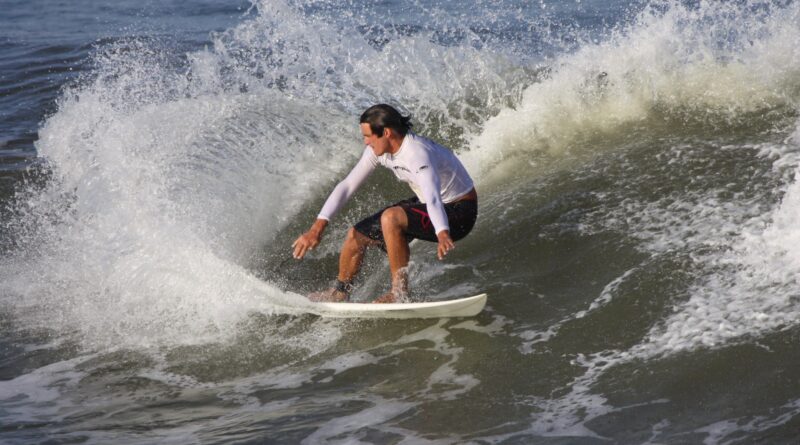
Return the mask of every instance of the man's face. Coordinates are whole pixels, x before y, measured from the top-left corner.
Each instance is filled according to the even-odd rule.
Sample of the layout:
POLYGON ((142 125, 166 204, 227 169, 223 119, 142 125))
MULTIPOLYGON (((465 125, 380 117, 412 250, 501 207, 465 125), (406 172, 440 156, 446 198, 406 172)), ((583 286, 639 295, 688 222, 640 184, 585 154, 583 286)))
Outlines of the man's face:
POLYGON ((370 125, 366 123, 362 123, 360 126, 364 140, 364 144, 370 146, 376 156, 380 156, 390 151, 389 139, 386 135, 386 131, 384 131, 384 135, 379 135, 373 134, 370 125))

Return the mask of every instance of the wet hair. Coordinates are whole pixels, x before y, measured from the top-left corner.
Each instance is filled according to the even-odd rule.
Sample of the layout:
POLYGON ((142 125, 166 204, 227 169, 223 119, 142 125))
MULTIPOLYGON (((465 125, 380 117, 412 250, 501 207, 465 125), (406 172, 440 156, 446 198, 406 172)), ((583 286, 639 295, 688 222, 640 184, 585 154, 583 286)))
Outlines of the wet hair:
POLYGON ((390 128, 404 137, 412 127, 411 116, 402 116, 396 109, 389 105, 385 104, 378 104, 370 107, 360 116, 360 123, 368 123, 373 134, 378 135, 378 137, 382 137, 385 128, 390 128))

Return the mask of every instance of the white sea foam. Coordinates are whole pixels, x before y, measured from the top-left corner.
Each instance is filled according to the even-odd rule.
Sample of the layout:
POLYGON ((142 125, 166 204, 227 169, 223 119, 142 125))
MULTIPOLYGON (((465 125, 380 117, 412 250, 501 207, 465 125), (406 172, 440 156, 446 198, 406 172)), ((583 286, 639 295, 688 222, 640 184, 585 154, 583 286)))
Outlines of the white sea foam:
POLYGON ((607 284, 603 289, 598 297, 593 300, 587 309, 579 311, 550 324, 546 329, 529 329, 513 334, 525 341, 518 348, 521 353, 526 354, 530 354, 536 352, 537 348, 535 345, 547 342, 558 335, 559 330, 567 323, 585 317, 591 313, 607 305, 614 297, 617 292, 620 285, 634 273, 637 269, 636 268, 627 271, 607 284))
POLYGON ((741 437, 742 433, 762 433, 774 428, 782 426, 793 420, 800 412, 800 400, 794 400, 780 407, 773 409, 767 414, 754 416, 746 418, 727 419, 696 429, 695 432, 706 434, 703 443, 707 445, 726 444, 736 443, 741 437))
POLYGON ((397 401, 382 400, 376 397, 368 397, 371 407, 348 416, 338 417, 327 422, 319 427, 314 433, 303 439, 302 444, 327 443, 361 443, 353 433, 363 428, 382 423, 397 416, 413 407, 412 403, 397 401), (337 440, 336 437, 344 434, 349 433, 346 438, 337 440))
POLYGON ((50 364, 9 380, 0 381, 0 402, 2 402, 4 422, 35 422, 60 418, 64 416, 74 404, 70 400, 63 397, 65 393, 74 388, 86 373, 76 370, 75 366, 91 356, 81 358, 63 361, 50 364))
POLYGON ((580 150, 592 140, 607 134, 618 134, 621 130, 654 117, 658 114, 686 121, 735 121, 748 114, 786 106, 793 108, 799 106, 800 52, 797 43, 800 37, 796 24, 800 18, 800 9, 794 3, 782 8, 759 1, 749 5, 702 2, 695 6, 685 6, 677 2, 663 2, 642 12, 630 26, 619 30, 603 42, 585 44, 577 52, 559 58, 547 67, 549 74, 541 81, 529 86, 516 106, 504 109, 486 122, 481 133, 472 140, 472 150, 465 156, 471 171, 487 171, 504 159, 518 160, 540 152, 560 154, 570 150, 580 150), (770 12, 756 12, 758 6, 770 12))
POLYGON ((507 326, 512 325, 514 321, 498 314, 492 314, 492 321, 487 325, 481 325, 474 320, 466 320, 451 326, 450 329, 462 329, 480 333, 493 337, 502 334, 507 326))
MULTIPOLYGON (((690 289, 690 300, 678 306, 677 311, 652 332, 647 343, 639 347, 650 353, 673 352, 701 346, 715 347, 744 336, 755 336, 778 329, 785 329, 796 325, 800 312, 797 303, 796 277, 800 270, 800 256, 794 247, 800 236, 795 221, 800 215, 800 185, 795 182, 788 186, 781 203, 774 211, 753 218, 746 224, 739 226, 740 232, 728 232, 728 236, 716 242, 728 241, 730 248, 707 257, 706 261, 715 266, 714 272, 704 277, 690 289)), ((791 154, 800 151, 800 147, 791 142, 787 147, 791 154)), ((710 242, 714 242, 715 231, 711 231, 710 242)))

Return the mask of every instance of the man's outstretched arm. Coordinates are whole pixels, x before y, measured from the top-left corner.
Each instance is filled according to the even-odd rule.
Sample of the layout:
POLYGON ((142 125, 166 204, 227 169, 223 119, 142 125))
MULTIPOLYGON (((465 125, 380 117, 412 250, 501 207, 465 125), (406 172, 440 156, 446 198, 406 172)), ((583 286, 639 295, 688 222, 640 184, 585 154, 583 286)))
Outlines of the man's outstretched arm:
POLYGON ((374 170, 378 163, 377 159, 369 147, 366 147, 362 157, 347 177, 336 186, 329 196, 316 220, 310 229, 299 237, 292 245, 294 258, 302 259, 308 250, 313 250, 320 242, 325 228, 330 220, 344 205, 366 179, 374 170))

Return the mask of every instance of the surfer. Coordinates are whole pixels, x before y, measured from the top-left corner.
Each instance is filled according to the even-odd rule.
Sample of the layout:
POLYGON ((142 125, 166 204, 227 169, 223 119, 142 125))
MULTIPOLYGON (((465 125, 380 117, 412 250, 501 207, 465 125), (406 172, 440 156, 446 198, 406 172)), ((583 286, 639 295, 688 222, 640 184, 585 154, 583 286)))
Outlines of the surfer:
POLYGON ((410 117, 401 115, 395 108, 385 104, 378 104, 367 109, 360 117, 360 127, 366 147, 360 160, 344 180, 337 185, 329 196, 312 227, 293 243, 293 257, 300 259, 319 244, 327 224, 378 165, 390 168, 399 180, 408 183, 416 196, 397 202, 362 220, 349 229, 340 253, 338 276, 335 285, 328 289, 308 295, 312 301, 347 301, 353 288, 353 281, 361 266, 367 247, 378 247, 387 252, 391 274, 391 291, 374 301, 380 303, 401 301, 408 296, 408 276, 407 267, 410 256, 409 242, 415 238, 438 243, 437 256, 441 260, 455 247, 454 242, 463 238, 472 230, 477 216, 477 194, 472 180, 464 167, 452 151, 428 139, 411 132, 410 117))

